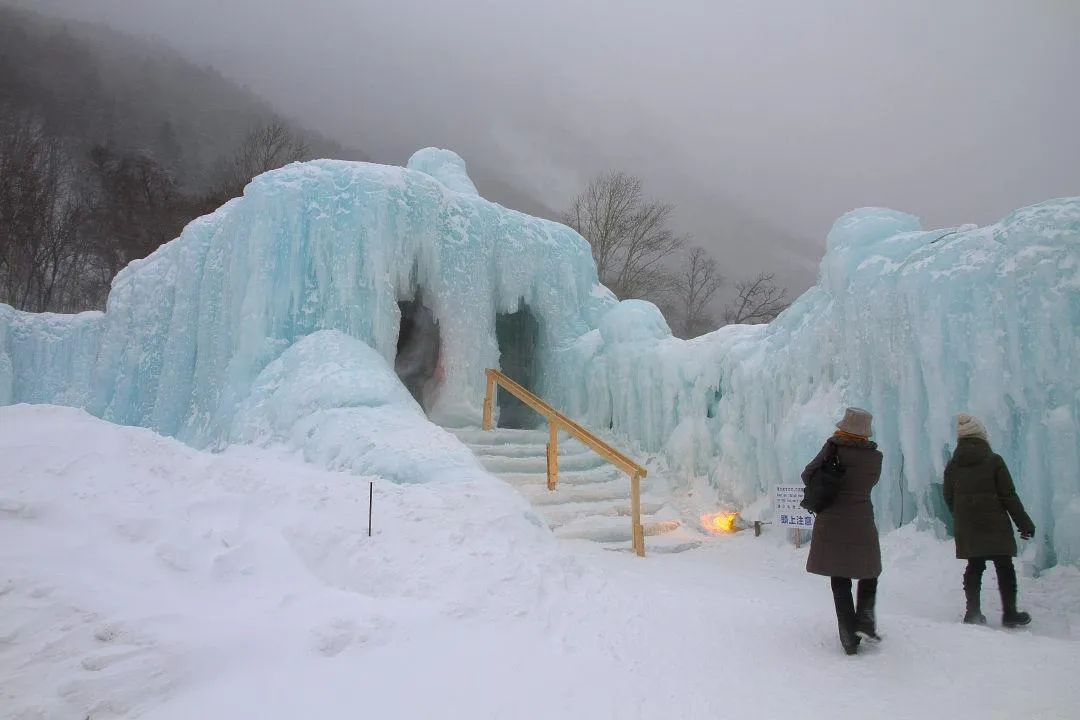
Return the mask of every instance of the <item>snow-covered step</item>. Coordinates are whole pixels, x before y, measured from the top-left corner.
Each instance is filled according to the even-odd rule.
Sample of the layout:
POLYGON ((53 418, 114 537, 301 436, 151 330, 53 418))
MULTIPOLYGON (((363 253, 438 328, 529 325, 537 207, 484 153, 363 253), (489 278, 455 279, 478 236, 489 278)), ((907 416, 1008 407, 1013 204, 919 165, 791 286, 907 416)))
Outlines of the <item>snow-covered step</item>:
MULTIPOLYGON (((497 443, 486 445, 469 443, 469 445, 480 457, 509 457, 513 458, 526 457, 544 457, 546 453, 546 444, 539 444, 497 443)), ((596 456, 591 450, 582 445, 575 445, 565 449, 560 442, 559 457, 596 456)))
MULTIPOLYGON (((596 484, 615 482, 621 482, 626 486, 624 491, 629 492, 629 478, 614 467, 605 464, 597 467, 579 470, 567 470, 560 466, 557 478, 557 484, 560 489, 596 484)), ((515 486, 533 484, 538 476, 542 476, 546 480, 546 464, 538 470, 520 472, 512 471, 494 471, 487 469, 515 486)))
POLYGON ((534 506, 539 508, 550 506, 588 502, 604 502, 610 505, 627 504, 631 500, 628 484, 615 481, 604 483, 596 483, 573 486, 560 483, 556 490, 550 491, 542 481, 538 486, 535 480, 530 483, 511 482, 534 506))
MULTIPOLYGON (((625 492, 617 496, 609 496, 602 494, 583 493, 578 495, 559 497, 559 491, 547 492, 547 503, 544 496, 538 493, 522 493, 535 507, 537 511, 548 517, 562 517, 572 514, 584 515, 589 514, 604 514, 616 517, 629 517, 631 513, 631 505, 629 493, 625 492)), ((663 500, 649 496, 643 496, 640 501, 642 515, 650 515, 661 511, 667 505, 663 500)))
MULTIPOLYGON (((630 547, 632 542, 630 479, 581 443, 560 434, 558 441, 558 483, 554 492, 547 488, 547 470, 546 447, 549 437, 547 430, 520 430, 498 429, 490 431, 466 429, 451 431, 471 449, 485 469, 501 478, 520 492, 534 507, 539 515, 560 538, 590 540, 617 550, 630 547)), ((677 531, 681 525, 672 516, 664 498, 655 497, 644 488, 641 500, 641 520, 645 533, 658 548, 687 548, 695 545, 692 539, 683 538, 676 542, 657 543, 655 539, 677 531)))
POLYGON ((508 444, 545 446, 548 439, 548 430, 540 430, 500 429, 489 431, 474 428, 448 430, 464 443, 470 446, 504 445, 508 444))
MULTIPOLYGON (((508 473, 542 473, 546 475, 546 455, 526 457, 501 455, 481 455, 482 449, 474 450, 485 469, 495 474, 508 473)), ((575 454, 567 456, 559 455, 558 468, 560 476, 563 472, 578 470, 590 470, 607 466, 606 461, 594 454, 575 454)))
MULTIPOLYGON (((585 516, 573 522, 564 524, 555 529, 555 533, 559 538, 588 539, 600 542, 631 541, 631 527, 626 517, 592 516, 585 516)), ((646 537, 659 535, 677 530, 679 526, 678 521, 643 517, 642 523, 646 537)))

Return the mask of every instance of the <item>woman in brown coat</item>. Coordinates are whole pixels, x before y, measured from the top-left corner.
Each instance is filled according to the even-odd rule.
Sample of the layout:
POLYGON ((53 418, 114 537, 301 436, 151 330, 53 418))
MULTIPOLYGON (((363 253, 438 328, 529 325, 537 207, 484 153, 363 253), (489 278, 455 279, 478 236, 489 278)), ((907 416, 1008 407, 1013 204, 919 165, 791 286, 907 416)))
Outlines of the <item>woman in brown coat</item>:
POLYGON ((1031 622, 1031 615, 1017 610, 1017 581, 1012 559, 1018 553, 1012 524, 1017 526, 1023 539, 1033 537, 1035 527, 1015 491, 1013 481, 1004 460, 991 449, 984 426, 977 418, 966 413, 957 415, 957 447, 944 472, 943 496, 953 516, 956 557, 968 561, 963 580, 967 606, 963 622, 971 624, 983 624, 987 621, 981 611, 981 583, 987 561, 994 562, 1002 604, 1002 624, 1006 627, 1017 627, 1031 622))
POLYGON ((846 654, 857 654, 860 638, 877 641, 874 607, 881 564, 879 540, 870 493, 879 480, 883 456, 871 438, 872 433, 872 416, 868 411, 858 408, 848 408, 835 433, 803 471, 801 478, 805 485, 834 449, 845 470, 842 485, 833 503, 818 513, 813 525, 811 543, 806 568, 808 572, 830 577, 841 642, 846 654), (852 597, 852 579, 857 579, 857 606, 852 597))

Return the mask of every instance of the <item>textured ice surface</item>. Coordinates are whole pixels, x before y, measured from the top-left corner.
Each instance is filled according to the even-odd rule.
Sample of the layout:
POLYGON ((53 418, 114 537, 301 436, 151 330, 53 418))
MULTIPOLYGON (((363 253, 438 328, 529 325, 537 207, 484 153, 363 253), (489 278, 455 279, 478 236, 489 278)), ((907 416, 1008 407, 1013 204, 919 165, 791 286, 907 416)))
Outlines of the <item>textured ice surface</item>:
POLYGON ((88 408, 92 394, 92 384, 95 361, 100 345, 105 316, 99 312, 86 312, 75 315, 37 314, 19 312, 4 304, 0 304, 0 405, 19 403, 48 403, 88 408))
MULTIPOLYGON (((381 449, 378 437, 421 410, 391 375, 400 321, 399 302, 419 297, 438 322, 441 343, 434 388, 423 394, 431 419, 444 424, 478 423, 484 388, 483 368, 500 366, 495 316, 528 306, 537 325, 534 389, 597 429, 612 428, 645 451, 663 451, 674 466, 709 477, 723 499, 754 512, 776 483, 793 481, 846 403, 870 407, 885 457, 884 474, 873 500, 883 528, 915 521, 925 527, 945 518, 938 484, 953 442, 955 412, 967 410, 983 418, 1038 526, 1038 563, 1080 562, 1080 199, 1056 200, 1019 210, 992 227, 922 232, 916 218, 890 210, 866 209, 846 214, 831 229, 818 283, 771 325, 729 327, 688 342, 673 338, 656 307, 636 300, 619 303, 598 281, 587 243, 567 227, 513 212, 479 198, 459 156, 430 148, 415 154, 408 169, 328 160, 297 164, 257 177, 239 198, 187 226, 181 237, 117 275, 105 314, 29 315, 0 306, 0 403, 41 402, 76 405, 117 423, 149 427, 202 448, 234 441, 287 443, 322 465, 355 469, 371 464, 388 477, 418 476, 381 449)), ((460 459, 442 435, 451 472, 460 459)))
POLYGON ((986 422, 992 444, 1010 465, 1020 493, 1039 529, 1036 552, 1039 565, 1080 559, 1080 199, 1065 199, 1020 209, 992 227, 921 232, 916 218, 890 210, 864 209, 841 216, 830 232, 818 283, 769 326, 730 326, 690 342, 646 331, 629 343, 609 331, 584 336, 566 351, 559 403, 594 427, 612 427, 651 451, 664 451, 674 465, 709 477, 723 498, 744 508, 767 496, 774 484, 794 482, 847 403, 872 409, 877 439, 885 455, 882 480, 873 496, 879 522, 885 529, 915 520, 925 524, 947 519, 940 493, 941 475, 954 443, 954 415, 961 410, 973 412, 986 422))
POLYGON ((427 422, 422 410, 395 375, 385 359, 361 341, 334 330, 318 331, 297 341, 262 371, 236 414, 230 438, 231 442, 284 445, 302 452, 304 459, 323 468, 375 475, 401 483, 448 481, 474 475, 481 469, 472 453, 449 433, 427 422), (418 432, 418 426, 426 426, 426 432, 418 432))
POLYGON ((105 312, 72 317, 32 316, 5 308, 0 323, 0 398, 8 402, 55 402, 80 406, 109 421, 152 428, 204 448, 229 437, 237 407, 244 403, 258 375, 298 339, 323 329, 334 329, 363 341, 391 363, 395 355, 400 319, 398 302, 419 296, 440 323, 440 381, 428 414, 442 423, 478 422, 484 387, 483 367, 498 367, 500 353, 495 334, 496 315, 527 305, 539 323, 536 384, 542 389, 550 385, 554 350, 595 326, 599 314, 615 301, 599 284, 587 243, 568 227, 508 210, 478 197, 459 157, 449 151, 429 149, 418 152, 410 163, 437 175, 443 182, 420 170, 338 161, 299 163, 258 177, 245 188, 244 196, 191 223, 178 239, 118 273, 105 312))
POLYGON ((464 161, 455 153, 448 150, 433 148, 425 148, 414 153, 407 165, 409 169, 419 171, 431 176, 453 191, 475 196, 479 194, 467 171, 464 161))

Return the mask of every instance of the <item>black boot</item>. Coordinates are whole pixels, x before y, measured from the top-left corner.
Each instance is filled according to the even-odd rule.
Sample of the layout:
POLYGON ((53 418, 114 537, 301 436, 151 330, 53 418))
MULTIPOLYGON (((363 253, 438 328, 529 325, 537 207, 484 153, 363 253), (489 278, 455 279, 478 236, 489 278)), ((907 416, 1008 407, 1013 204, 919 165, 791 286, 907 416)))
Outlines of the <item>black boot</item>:
POLYGON ((855 614, 854 628, 857 635, 864 640, 878 643, 881 639, 876 630, 875 606, 876 602, 877 578, 872 578, 858 580, 857 589, 857 608, 855 614))
POLYGON ((963 621, 966 624, 973 624, 982 625, 986 624, 986 619, 981 610, 981 591, 979 587, 973 588, 965 588, 966 604, 966 609, 963 621))
POLYGON ((982 576, 985 566, 985 560, 970 560, 964 574, 963 583, 966 601, 966 609, 963 622, 967 624, 975 624, 982 625, 986 623, 986 619, 981 610, 981 588, 982 576))
POLYGON ((832 578, 831 582, 838 624, 839 638, 846 655, 853 655, 857 654, 860 639, 855 631, 855 609, 851 591, 851 580, 846 578, 832 578))
POLYGON ((1017 610, 1017 583, 1015 569, 1010 558, 995 560, 995 568, 997 572, 999 588, 1002 602, 1002 625, 1006 628, 1013 628, 1029 624, 1032 619, 1029 613, 1017 610))

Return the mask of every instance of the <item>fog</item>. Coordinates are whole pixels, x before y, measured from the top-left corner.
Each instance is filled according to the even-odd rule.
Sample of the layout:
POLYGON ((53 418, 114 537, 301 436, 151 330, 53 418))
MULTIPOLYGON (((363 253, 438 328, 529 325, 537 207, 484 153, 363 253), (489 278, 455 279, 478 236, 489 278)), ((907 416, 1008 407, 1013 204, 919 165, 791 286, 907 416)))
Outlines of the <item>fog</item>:
POLYGON ((1080 192, 1080 4, 1072 0, 918 0, 780 1, 770 0, 384 0, 33 0, 21 3, 45 11, 107 23, 121 30, 155 37, 243 82, 288 114, 384 162, 403 163, 416 148, 436 144, 462 153, 482 191, 502 182, 557 212, 592 174, 616 168, 638 175, 652 194, 676 204, 678 227, 715 252, 730 278, 773 269, 796 293, 812 282, 828 228, 838 215, 856 206, 883 205, 915 213, 929 226, 992 222, 1022 204, 1080 192))

